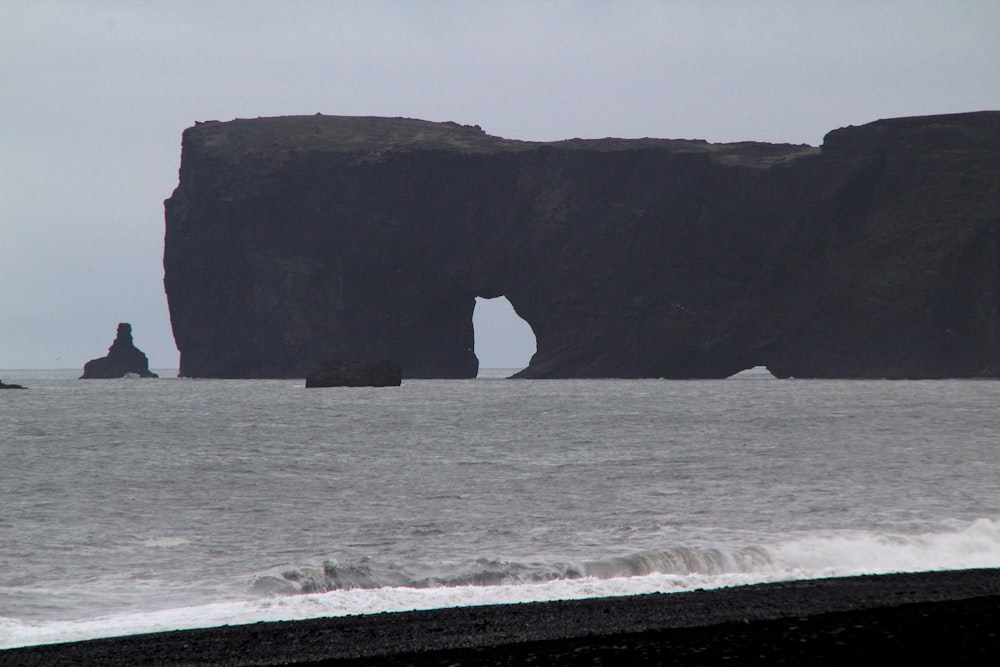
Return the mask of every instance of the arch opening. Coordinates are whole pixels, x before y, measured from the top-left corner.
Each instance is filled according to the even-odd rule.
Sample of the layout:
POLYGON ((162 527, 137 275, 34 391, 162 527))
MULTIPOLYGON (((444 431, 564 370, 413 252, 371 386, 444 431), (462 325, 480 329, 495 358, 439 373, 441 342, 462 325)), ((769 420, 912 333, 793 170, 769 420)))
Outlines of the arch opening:
POLYGON ((477 296, 473 316, 474 340, 474 352, 479 361, 479 376, 508 376, 527 367, 536 349, 536 340, 535 335, 529 324, 516 313, 507 298, 503 296, 488 299, 477 296))

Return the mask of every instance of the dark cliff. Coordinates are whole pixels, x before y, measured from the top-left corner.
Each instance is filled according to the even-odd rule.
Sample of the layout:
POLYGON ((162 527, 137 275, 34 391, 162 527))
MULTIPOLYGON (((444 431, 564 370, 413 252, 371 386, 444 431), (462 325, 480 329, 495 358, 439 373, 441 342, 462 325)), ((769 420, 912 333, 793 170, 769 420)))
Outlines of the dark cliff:
POLYGON ((721 377, 761 364, 780 377, 963 377, 1000 375, 996 317, 1000 287, 1000 111, 882 120, 830 132, 821 147, 651 139, 520 142, 491 137, 476 127, 402 119, 311 116, 201 123, 184 132, 179 186, 166 202, 165 284, 183 375, 210 377, 302 377, 328 358, 394 359, 409 377, 472 377, 477 371, 471 319, 476 296, 505 296, 534 330, 538 349, 522 377, 721 377))

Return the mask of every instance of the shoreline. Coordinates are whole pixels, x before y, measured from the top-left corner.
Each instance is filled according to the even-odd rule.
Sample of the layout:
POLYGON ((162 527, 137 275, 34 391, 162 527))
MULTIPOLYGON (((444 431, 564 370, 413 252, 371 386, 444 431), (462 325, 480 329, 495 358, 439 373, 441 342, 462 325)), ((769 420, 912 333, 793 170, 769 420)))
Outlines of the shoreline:
POLYGON ((808 660, 808 664, 878 663, 903 656, 939 658, 943 664, 977 664, 1000 655, 1000 568, 860 576, 772 583, 688 592, 399 612, 183 630, 0 650, 0 665, 106 665, 159 666, 228 665, 348 665, 411 664, 415 665, 586 664, 770 664, 808 660))

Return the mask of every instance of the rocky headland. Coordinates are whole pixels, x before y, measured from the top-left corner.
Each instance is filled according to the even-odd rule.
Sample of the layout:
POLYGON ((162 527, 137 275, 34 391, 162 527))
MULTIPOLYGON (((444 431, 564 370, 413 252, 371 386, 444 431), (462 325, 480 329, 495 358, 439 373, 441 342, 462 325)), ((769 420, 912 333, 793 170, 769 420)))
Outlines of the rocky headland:
POLYGON ((820 147, 757 143, 713 144, 695 140, 616 139, 521 142, 487 135, 479 127, 396 118, 305 116, 200 123, 184 132, 178 188, 166 202, 165 283, 182 375, 200 377, 304 377, 326 359, 397 360, 406 377, 474 377, 477 371, 472 320, 475 298, 505 296, 536 334, 537 351, 521 378, 613 377, 718 378, 761 365, 779 377, 862 378, 998 377, 998 308, 1000 296, 1000 111, 975 113, 891 119, 830 131, 820 147))
POLYGON ((89 361, 85 364, 83 374, 80 379, 109 379, 122 378, 130 374, 144 378, 155 378, 159 376, 149 370, 147 356, 134 345, 131 325, 127 323, 118 323, 116 336, 106 356, 89 361))

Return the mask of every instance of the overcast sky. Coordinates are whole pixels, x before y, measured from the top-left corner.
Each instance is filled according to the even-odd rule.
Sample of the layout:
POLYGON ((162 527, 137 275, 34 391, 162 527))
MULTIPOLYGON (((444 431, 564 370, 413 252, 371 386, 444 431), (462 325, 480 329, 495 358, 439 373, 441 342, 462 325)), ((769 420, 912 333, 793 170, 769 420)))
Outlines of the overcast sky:
MULTIPOLYGON (((606 137, 700 138, 715 142, 750 140, 819 144, 829 129, 890 117, 1000 108, 1000 6, 997 0, 794 2, 629 2, 398 1, 328 2, 196 1, 0 0, 0 368, 81 368, 88 359, 105 355, 118 322, 132 322, 136 342, 156 368, 176 368, 177 360, 162 283, 163 202, 177 185, 181 132, 197 120, 312 113, 399 116, 481 125, 489 134, 528 140, 606 137)), ((524 366, 533 341, 504 342, 510 318, 477 316, 477 348, 484 366, 524 366)))

